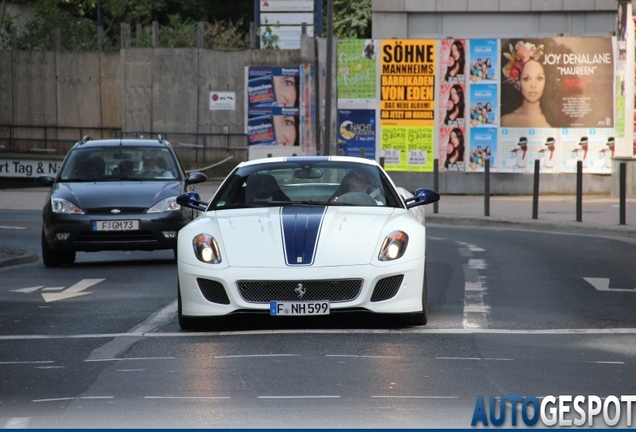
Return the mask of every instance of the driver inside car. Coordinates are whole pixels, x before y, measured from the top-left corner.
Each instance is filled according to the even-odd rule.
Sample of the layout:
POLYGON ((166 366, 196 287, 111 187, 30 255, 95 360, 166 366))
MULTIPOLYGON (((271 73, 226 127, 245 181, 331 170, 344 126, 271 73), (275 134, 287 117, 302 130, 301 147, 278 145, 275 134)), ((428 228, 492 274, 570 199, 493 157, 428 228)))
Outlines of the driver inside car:
POLYGON ((342 195, 355 192, 368 194, 370 196, 376 201, 378 205, 386 205, 381 194, 381 189, 374 178, 370 174, 365 171, 357 169, 352 169, 349 173, 345 175, 339 187, 329 200, 332 202, 337 202, 342 195))

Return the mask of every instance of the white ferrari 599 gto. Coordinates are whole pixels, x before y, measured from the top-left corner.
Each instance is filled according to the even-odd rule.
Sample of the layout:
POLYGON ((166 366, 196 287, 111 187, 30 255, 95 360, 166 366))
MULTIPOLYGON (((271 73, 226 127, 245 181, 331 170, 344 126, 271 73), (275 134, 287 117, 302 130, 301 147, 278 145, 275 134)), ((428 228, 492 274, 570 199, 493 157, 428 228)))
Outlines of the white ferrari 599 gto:
POLYGON ((241 163, 228 175, 209 202, 203 202, 194 191, 178 197, 178 204, 203 211, 198 217, 178 232, 178 319, 182 329, 196 328, 201 318, 225 316, 238 312, 266 313, 273 316, 298 316, 334 314, 341 311, 362 311, 407 317, 407 324, 422 325, 427 323, 426 256, 426 232, 422 205, 439 201, 439 193, 426 189, 418 189, 414 195, 395 185, 380 165, 368 159, 339 156, 297 156, 254 160, 241 163))

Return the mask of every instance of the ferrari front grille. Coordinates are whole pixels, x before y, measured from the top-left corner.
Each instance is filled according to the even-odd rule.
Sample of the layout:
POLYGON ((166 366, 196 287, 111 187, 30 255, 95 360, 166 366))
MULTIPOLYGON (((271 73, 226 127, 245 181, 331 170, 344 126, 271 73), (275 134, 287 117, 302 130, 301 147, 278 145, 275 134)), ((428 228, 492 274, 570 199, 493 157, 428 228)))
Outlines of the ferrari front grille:
POLYGON ((326 300, 334 303, 352 301, 360 294, 363 283, 362 279, 347 279, 341 280, 277 281, 237 281, 238 290, 243 300, 252 303, 268 303, 271 301, 305 301, 326 300))
POLYGON ((223 286, 220 282, 206 279, 202 278, 197 278, 197 283, 202 294, 207 301, 214 303, 228 305, 230 304, 230 301, 225 290, 223 286))
POLYGON ((387 300, 394 297, 398 292, 403 280, 404 276, 402 275, 393 276, 384 278, 378 281, 375 287, 371 297, 371 302, 377 302, 387 300))

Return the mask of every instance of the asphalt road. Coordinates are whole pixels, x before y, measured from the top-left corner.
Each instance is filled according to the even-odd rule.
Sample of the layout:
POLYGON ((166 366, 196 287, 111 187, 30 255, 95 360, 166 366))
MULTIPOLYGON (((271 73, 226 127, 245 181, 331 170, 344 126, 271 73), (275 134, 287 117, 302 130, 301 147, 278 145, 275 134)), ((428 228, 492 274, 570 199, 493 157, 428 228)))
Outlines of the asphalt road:
MULTIPOLYGON (((381 428, 469 427, 478 397, 494 395, 613 395, 636 394, 636 277, 632 270, 635 240, 535 231, 429 225, 428 252, 430 323, 423 327, 401 327, 391 320, 354 314, 303 320, 240 316, 217 323, 200 332, 181 332, 176 321, 176 266, 170 252, 120 252, 80 253, 74 267, 46 269, 40 261, 0 269, 0 426, 39 428, 147 427, 152 428, 354 427, 381 428)), ((3 246, 39 251, 39 211, 0 211, 0 225, 15 227, 1 230, 3 246)))

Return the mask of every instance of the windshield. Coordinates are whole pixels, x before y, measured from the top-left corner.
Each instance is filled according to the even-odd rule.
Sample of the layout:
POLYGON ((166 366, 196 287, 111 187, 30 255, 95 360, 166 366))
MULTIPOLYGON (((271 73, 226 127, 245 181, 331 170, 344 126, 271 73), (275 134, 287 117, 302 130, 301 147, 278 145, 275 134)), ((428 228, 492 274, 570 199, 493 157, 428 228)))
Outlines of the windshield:
POLYGON ((60 181, 116 181, 129 180, 133 181, 146 180, 162 180, 179 178, 179 172, 176 161, 172 153, 167 148, 134 146, 124 146, 95 147, 77 148, 72 151, 65 162, 59 177, 60 181))
POLYGON ((248 166, 239 168, 225 181, 211 202, 208 209, 213 210, 248 207, 260 207, 290 205, 378 206, 403 207, 403 202, 388 180, 385 174, 379 167, 352 162, 340 162, 324 160, 314 161, 304 159, 300 161, 289 161, 248 166))

